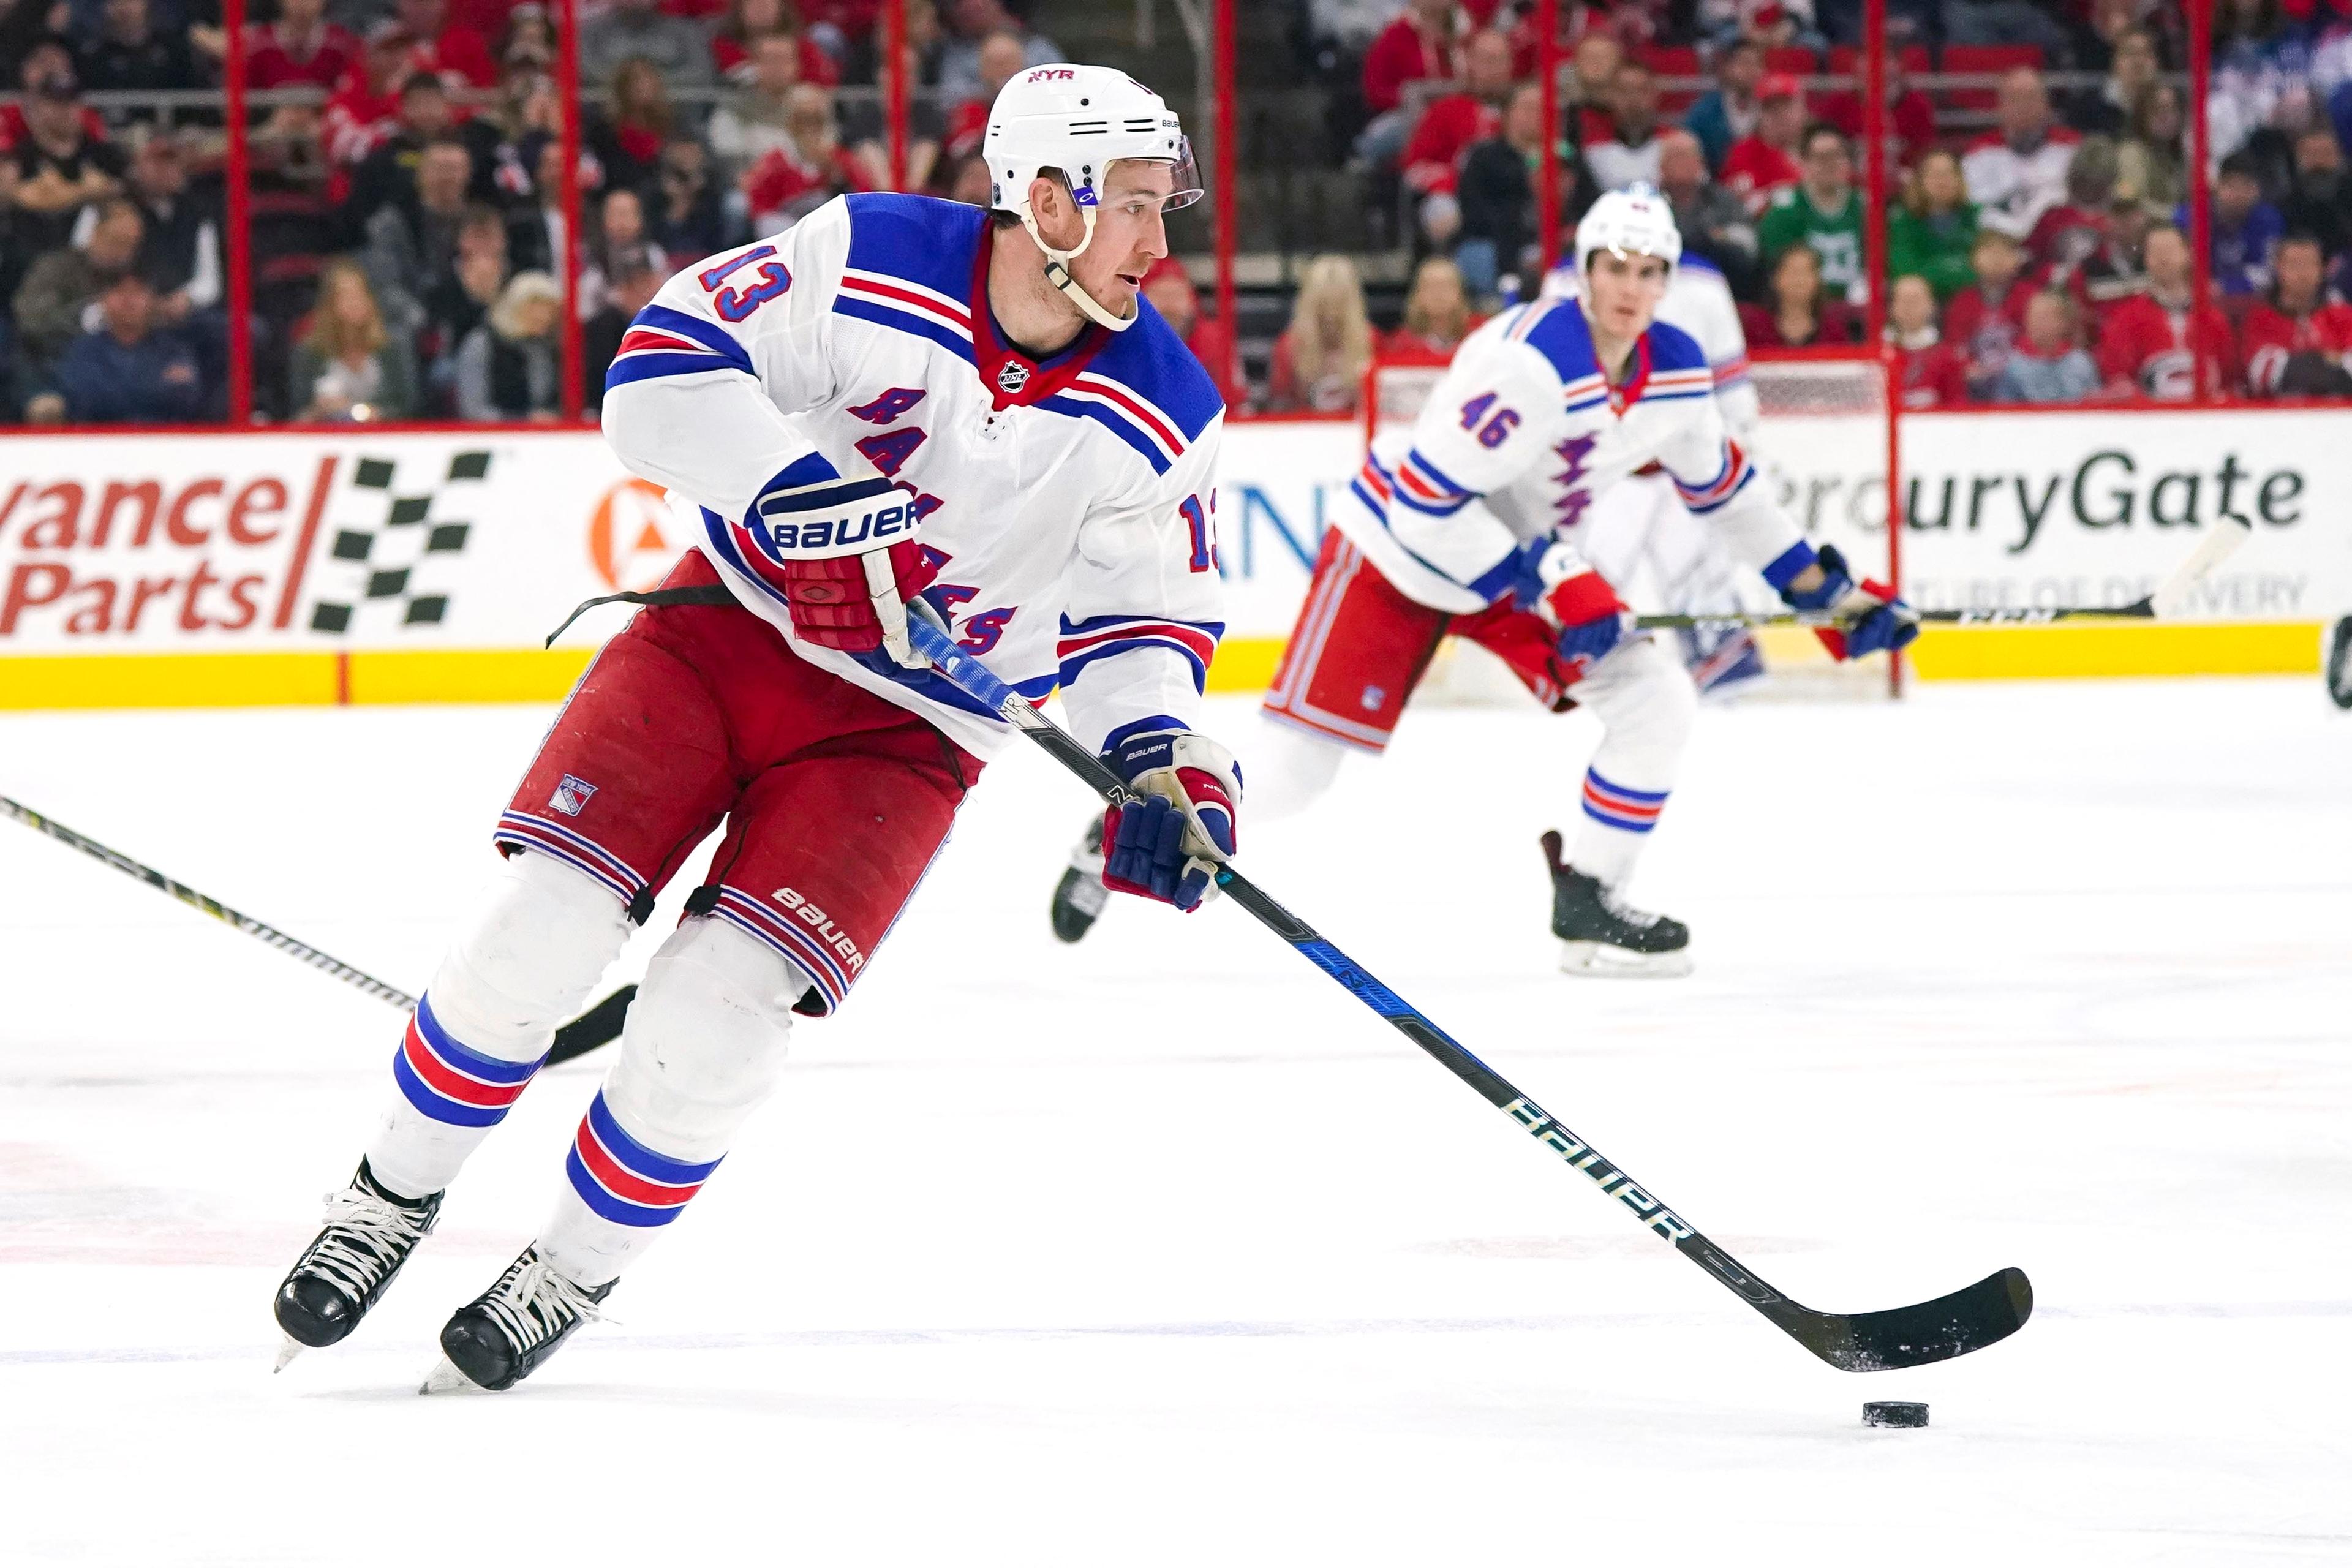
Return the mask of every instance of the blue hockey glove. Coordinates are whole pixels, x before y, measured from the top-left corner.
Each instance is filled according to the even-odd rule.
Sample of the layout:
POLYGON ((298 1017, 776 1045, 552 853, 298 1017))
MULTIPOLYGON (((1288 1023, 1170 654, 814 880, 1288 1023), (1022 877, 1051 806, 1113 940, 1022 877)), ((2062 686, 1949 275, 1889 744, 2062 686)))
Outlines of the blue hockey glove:
POLYGON ((1814 630, 1834 658, 1843 661, 1903 647, 1916 638, 1920 627, 1916 613, 1888 586, 1867 579, 1857 584, 1836 547, 1825 545, 1815 554, 1801 542, 1765 570, 1787 604, 1800 612, 1828 613, 1837 624, 1814 630), (1818 563, 1823 573, 1823 582, 1811 591, 1795 591, 1788 584, 1808 565, 1818 563), (1810 562, 1800 558, 1800 551, 1813 557, 1810 562))
POLYGON ((1574 684, 1634 631, 1635 620, 1604 577, 1566 543, 1539 538, 1522 548, 1512 594, 1518 607, 1534 611, 1556 630, 1555 646, 1562 684, 1574 684))
POLYGON ((1201 904, 1219 864, 1236 848, 1236 813, 1243 788, 1238 764, 1227 750, 1208 738, 1181 728, 1141 730, 1131 727, 1112 736, 1102 759, 1140 799, 1107 810, 1105 821, 1103 880, 1109 889, 1164 901, 1188 912, 1201 904))

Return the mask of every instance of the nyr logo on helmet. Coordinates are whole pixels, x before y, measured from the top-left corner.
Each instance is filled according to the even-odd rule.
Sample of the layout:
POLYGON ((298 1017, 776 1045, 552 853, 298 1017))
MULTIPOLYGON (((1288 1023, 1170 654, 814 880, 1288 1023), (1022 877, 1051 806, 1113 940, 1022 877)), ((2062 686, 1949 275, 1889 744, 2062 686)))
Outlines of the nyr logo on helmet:
POLYGON ((1024 79, 1026 83, 1035 83, 1057 81, 1076 81, 1076 72, 1074 68, 1047 67, 1032 69, 1024 79))
POLYGON ((1000 388, 1008 395, 1018 395, 1031 378, 1031 367, 1018 360, 1008 360, 1000 367, 995 378, 1000 388))

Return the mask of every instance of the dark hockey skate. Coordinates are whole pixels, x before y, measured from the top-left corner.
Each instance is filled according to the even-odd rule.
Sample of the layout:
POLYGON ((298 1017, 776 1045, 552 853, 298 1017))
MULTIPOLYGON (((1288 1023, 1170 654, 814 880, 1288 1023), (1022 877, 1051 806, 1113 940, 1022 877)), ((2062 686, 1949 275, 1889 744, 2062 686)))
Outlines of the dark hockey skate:
POLYGON ((1081 940, 1098 918, 1109 897, 1102 879, 1105 863, 1103 817, 1098 814, 1092 818, 1055 889, 1051 910, 1053 931, 1061 942, 1074 944, 1081 940))
POLYGON ((275 1317, 286 1337, 276 1367, 281 1371, 302 1349, 329 1347, 348 1336, 380 1298, 423 1237, 432 1230, 443 1195, 437 1193, 415 1200, 401 1198, 378 1184, 364 1157, 349 1186, 328 1196, 325 1225, 280 1285, 274 1302, 275 1317))
POLYGON ((1547 831, 1541 840, 1552 877, 1555 893, 1551 930, 1562 942, 1561 969, 1570 973, 1611 976, 1674 977, 1689 973, 1688 928, 1674 919, 1632 908, 1616 898, 1601 882, 1562 863, 1563 840, 1557 831, 1547 831))
POLYGON ((427 1394, 473 1388, 495 1392, 510 1388, 536 1369, 583 1322, 599 1317, 596 1308, 610 1295, 615 1280, 593 1289, 578 1285, 558 1273, 539 1256, 535 1245, 526 1248, 486 1293, 453 1315, 440 1332, 443 1357, 419 1392, 427 1394))

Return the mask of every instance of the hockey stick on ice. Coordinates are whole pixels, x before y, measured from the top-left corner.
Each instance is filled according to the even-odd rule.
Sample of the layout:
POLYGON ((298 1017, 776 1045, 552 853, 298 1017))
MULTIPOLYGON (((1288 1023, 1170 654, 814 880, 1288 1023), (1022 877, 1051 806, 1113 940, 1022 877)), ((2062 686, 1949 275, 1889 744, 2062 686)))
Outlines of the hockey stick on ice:
MULTIPOLYGON (((2230 516, 2221 520, 2175 570, 2146 597, 2119 607, 2074 606, 1918 610, 1917 619, 1930 625, 1987 626, 2036 626, 2077 619, 2105 620, 2142 620, 2177 616, 2195 584, 2252 538, 2252 524, 2230 516)), ((1828 614, 1780 613, 1706 615, 1664 614, 1638 616, 1636 626, 1644 630, 1729 626, 1825 626, 1836 624, 1828 614)))
MULTIPOLYGON (((404 1011, 414 1011, 418 999, 269 925, 226 906, 203 893, 60 824, 5 795, 0 795, 0 812, 159 889, 183 902, 404 1011)), ((622 987, 558 1031, 547 1060, 551 1064, 585 1053, 616 1037, 635 985, 622 987)))
MULTIPOLYGON (((2032 1310, 2032 1287, 2022 1271, 2007 1268, 1959 1291, 1918 1305, 1853 1315, 1819 1312, 1796 1303, 1748 1270, 1448 1035, 1228 865, 1218 869, 1215 881, 1241 907, 1551 1150, 1689 1258, 1818 1357, 1841 1370, 1861 1372, 1916 1366, 1968 1353, 2004 1339, 2024 1324, 2032 1310)), ((998 713, 1112 805, 1136 798, 1102 762, 925 619, 909 623, 914 644, 953 685, 998 713)))

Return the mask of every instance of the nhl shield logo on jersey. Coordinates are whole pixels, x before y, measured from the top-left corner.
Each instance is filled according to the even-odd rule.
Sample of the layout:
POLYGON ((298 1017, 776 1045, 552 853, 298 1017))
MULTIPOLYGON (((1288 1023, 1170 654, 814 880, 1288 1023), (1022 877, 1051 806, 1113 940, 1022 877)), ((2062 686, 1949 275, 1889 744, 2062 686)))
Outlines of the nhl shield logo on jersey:
POLYGON ((1018 360, 1008 360, 1000 367, 995 378, 1000 388, 1008 395, 1019 395, 1030 378, 1032 367, 1018 360))
POLYGON ((562 777, 548 801, 550 809, 570 816, 579 816, 590 798, 596 793, 598 787, 567 773, 562 777))

